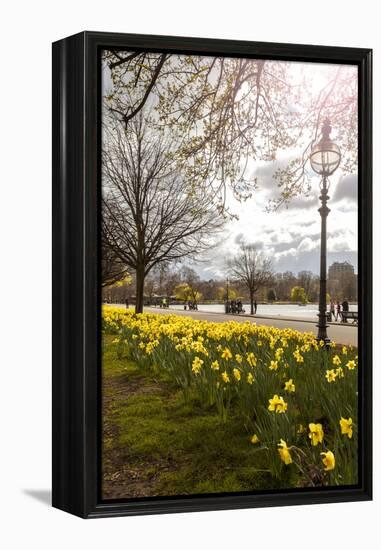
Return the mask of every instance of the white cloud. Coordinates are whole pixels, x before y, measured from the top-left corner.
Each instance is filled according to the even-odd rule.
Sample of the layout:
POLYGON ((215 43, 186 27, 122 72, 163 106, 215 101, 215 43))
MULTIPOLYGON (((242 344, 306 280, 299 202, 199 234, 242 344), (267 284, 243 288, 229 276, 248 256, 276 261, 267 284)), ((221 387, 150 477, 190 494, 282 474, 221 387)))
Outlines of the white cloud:
POLYGON ((310 237, 306 237, 299 243, 298 250, 300 252, 312 251, 318 248, 320 243, 317 240, 313 241, 310 237))
POLYGON ((349 175, 342 176, 334 187, 332 194, 333 194, 332 201, 336 202, 340 201, 347 205, 351 204, 352 206, 357 204, 358 192, 358 179, 357 174, 347 174, 349 175))
MULTIPOLYGON (((313 180, 314 189, 308 197, 301 196, 293 200, 289 208, 283 208, 271 213, 265 211, 269 198, 274 198, 278 190, 272 176, 275 165, 280 165, 276 163, 263 163, 251 169, 258 177, 259 187, 246 202, 240 203, 234 198, 231 192, 227 192, 227 203, 232 212, 237 213, 240 219, 228 221, 222 241, 218 248, 210 251, 208 260, 199 267, 195 266, 197 270, 203 273, 209 278, 226 276, 227 268, 227 261, 237 253, 242 242, 254 244, 273 260, 273 265, 276 272, 289 270, 297 272, 308 268, 315 273, 319 273, 321 220, 318 210, 320 205, 319 198, 318 179, 313 180)), ((351 261, 357 268, 357 201, 348 200, 345 195, 356 180, 356 176, 344 176, 338 173, 331 183, 331 195, 335 189, 335 200, 331 199, 329 205, 331 211, 327 221, 328 242, 327 247, 329 261, 351 261)), ((291 152, 284 152, 285 159, 291 152)))

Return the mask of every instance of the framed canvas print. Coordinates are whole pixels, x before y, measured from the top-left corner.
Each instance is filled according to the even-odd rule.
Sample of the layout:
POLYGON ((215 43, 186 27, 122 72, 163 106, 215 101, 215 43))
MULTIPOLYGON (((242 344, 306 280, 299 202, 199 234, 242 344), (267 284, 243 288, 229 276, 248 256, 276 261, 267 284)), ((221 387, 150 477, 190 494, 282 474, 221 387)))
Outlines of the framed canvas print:
POLYGON ((372 336, 371 189, 371 50, 365 49, 86 32, 53 43, 53 506, 82 517, 94 517, 361 500, 372 499, 371 341, 372 336))

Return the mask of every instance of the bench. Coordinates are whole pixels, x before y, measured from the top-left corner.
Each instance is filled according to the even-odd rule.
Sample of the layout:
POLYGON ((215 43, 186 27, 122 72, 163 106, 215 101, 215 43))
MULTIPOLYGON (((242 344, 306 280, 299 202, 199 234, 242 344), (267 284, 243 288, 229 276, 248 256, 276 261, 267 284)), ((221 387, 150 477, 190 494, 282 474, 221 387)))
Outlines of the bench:
POLYGON ((358 312, 352 311, 343 311, 341 312, 342 316, 342 322, 347 322, 348 319, 352 319, 352 324, 358 324, 358 312))

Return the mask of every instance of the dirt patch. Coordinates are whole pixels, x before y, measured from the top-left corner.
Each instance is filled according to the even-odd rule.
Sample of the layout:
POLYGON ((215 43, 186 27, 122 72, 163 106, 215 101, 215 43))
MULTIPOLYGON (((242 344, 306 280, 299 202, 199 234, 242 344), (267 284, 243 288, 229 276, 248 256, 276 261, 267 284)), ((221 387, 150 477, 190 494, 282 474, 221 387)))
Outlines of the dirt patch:
POLYGON ((126 464, 125 458, 121 459, 118 453, 113 453, 112 459, 113 463, 112 471, 105 469, 103 475, 103 498, 108 499, 136 498, 139 497, 154 496, 159 493, 155 491, 155 486, 160 476, 165 472, 173 471, 174 468, 168 463, 161 461, 142 462, 134 465, 130 464, 126 464))
POLYGON ((164 472, 172 471, 176 468, 170 461, 163 459, 137 462, 128 455, 128 449, 111 444, 119 439, 120 431, 117 422, 112 420, 121 401, 126 402, 130 397, 138 395, 157 395, 164 396, 168 394, 168 388, 159 382, 154 383, 139 375, 125 375, 113 377, 105 377, 103 381, 103 391, 102 416, 103 420, 102 481, 102 495, 104 499, 118 499, 151 496, 155 494, 155 486, 159 478, 164 472))

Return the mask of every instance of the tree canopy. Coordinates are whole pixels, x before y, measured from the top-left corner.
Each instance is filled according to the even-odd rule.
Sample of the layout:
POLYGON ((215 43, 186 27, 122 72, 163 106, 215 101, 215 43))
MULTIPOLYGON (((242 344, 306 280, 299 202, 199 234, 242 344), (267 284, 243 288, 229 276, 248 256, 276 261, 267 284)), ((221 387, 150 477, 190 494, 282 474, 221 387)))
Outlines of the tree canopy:
POLYGON ((290 297, 292 301, 297 302, 304 304, 308 304, 306 303, 308 302, 306 292, 304 288, 299 286, 296 286, 292 288, 290 297))
POLYGON ((226 192, 229 187, 238 199, 244 200, 251 196, 258 184, 252 161, 274 161, 283 150, 293 151, 292 156, 279 167, 275 175, 274 188, 279 187, 279 194, 272 199, 271 206, 275 208, 300 193, 308 193, 310 189, 308 169, 309 150, 311 143, 318 138, 322 121, 329 116, 335 132, 335 138, 342 150, 342 171, 347 172, 355 171, 357 164, 357 73, 356 67, 339 65, 324 66, 324 73, 321 65, 313 66, 279 61, 141 52, 128 52, 109 50, 104 52, 104 63, 109 75, 110 84, 106 99, 107 108, 126 128, 141 111, 151 119, 158 131, 170 133, 177 138, 176 159, 185 177, 196 186, 207 181, 214 191, 216 203, 222 213, 227 213, 226 192))

